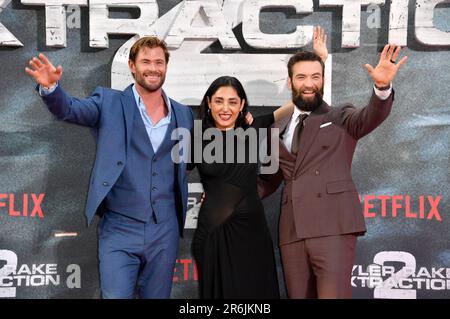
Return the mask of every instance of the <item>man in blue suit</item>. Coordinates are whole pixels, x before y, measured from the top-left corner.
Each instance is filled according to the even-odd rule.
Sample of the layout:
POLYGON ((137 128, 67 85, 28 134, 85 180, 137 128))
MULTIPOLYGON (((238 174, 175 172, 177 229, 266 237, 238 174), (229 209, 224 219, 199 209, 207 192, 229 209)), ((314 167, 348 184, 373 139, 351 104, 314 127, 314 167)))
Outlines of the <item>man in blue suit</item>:
POLYGON ((192 130, 194 117, 191 109, 167 97, 162 88, 165 79, 169 54, 165 42, 155 37, 144 37, 137 41, 130 50, 129 63, 135 82, 123 91, 99 87, 87 99, 79 99, 69 96, 61 87, 62 66, 54 67, 43 54, 30 60, 30 67, 25 70, 38 84, 39 92, 50 111, 59 119, 96 129, 97 149, 94 167, 92 171, 86 206, 86 217, 89 225, 96 212, 103 216, 99 224, 99 263, 102 298, 133 298, 137 295, 141 298, 169 298, 180 235, 182 236, 187 205, 187 186, 186 163, 172 160, 171 151, 177 141, 171 139, 172 132, 177 128, 192 130))

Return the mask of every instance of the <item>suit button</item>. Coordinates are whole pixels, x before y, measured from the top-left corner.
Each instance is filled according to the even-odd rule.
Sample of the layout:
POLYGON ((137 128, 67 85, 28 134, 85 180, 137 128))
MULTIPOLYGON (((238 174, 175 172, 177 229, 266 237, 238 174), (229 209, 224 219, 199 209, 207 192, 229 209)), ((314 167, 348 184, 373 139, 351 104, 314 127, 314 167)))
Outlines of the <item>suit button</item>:
POLYGON ((319 170, 316 170, 315 173, 315 175, 319 175, 320 174, 319 170))
POLYGON ((156 176, 157 174, 158 173, 154 172, 153 171, 152 176, 156 176))
POLYGON ((105 186, 105 187, 110 185, 106 182, 103 182, 103 186, 105 186))
POLYGON ((321 198, 322 196, 321 192, 320 194, 319 192, 317 195, 318 198, 321 198))
POLYGON ((329 147, 324 145, 325 146, 322 146, 323 151, 324 150, 327 150, 329 147))
POLYGON ((157 203, 154 201, 152 201, 152 205, 155 205, 157 203))
POLYGON ((157 187, 152 187, 152 191, 156 191, 157 189, 157 187))
POLYGON ((118 166, 122 166, 123 164, 123 162, 122 161, 118 161, 117 164, 118 166))
POLYGON ((153 162, 156 162, 158 160, 155 158, 154 157, 153 162))

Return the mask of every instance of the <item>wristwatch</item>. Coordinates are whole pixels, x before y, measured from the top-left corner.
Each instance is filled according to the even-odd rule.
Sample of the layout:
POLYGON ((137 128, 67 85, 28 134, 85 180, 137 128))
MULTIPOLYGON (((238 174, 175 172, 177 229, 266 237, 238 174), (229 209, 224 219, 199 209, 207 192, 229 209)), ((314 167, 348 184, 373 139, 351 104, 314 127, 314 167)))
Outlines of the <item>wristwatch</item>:
POLYGON ((374 87, 379 90, 381 91, 385 91, 390 89, 391 88, 391 84, 389 84, 386 86, 381 86, 383 87, 377 86, 374 82, 374 87))

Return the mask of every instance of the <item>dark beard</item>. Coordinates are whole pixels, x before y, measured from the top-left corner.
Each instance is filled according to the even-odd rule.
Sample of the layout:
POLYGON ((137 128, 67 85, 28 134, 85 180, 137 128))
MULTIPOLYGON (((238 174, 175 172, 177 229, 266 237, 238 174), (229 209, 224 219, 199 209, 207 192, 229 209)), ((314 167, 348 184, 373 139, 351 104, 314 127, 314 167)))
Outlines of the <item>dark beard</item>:
POLYGON ((315 94, 314 99, 311 101, 304 100, 299 90, 293 89, 292 92, 292 100, 296 107, 302 111, 311 112, 315 111, 322 103, 323 99, 323 88, 314 92, 315 94))

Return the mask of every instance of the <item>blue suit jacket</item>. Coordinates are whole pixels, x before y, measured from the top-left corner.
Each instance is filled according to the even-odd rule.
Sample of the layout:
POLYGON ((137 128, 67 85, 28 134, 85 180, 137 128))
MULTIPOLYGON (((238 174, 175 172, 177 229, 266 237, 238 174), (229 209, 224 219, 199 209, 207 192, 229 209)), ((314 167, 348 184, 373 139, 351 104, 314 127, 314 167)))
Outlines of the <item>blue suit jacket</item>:
MULTIPOLYGON (((85 212, 88 224, 90 224, 96 212, 102 209, 102 202, 120 175, 126 162, 126 153, 129 146, 132 133, 134 111, 138 110, 130 84, 124 91, 98 87, 91 96, 85 99, 80 99, 69 96, 59 85, 53 93, 42 97, 49 109, 57 118, 68 122, 90 127, 96 131, 97 139, 97 148, 95 162, 90 179, 90 183, 85 212)), ((187 186, 186 163, 176 164, 177 173, 176 188, 178 208, 177 214, 181 236, 183 231, 186 212, 188 191, 187 186)), ((194 118, 192 109, 171 99, 170 100, 178 128, 185 128, 192 132, 194 118)))

